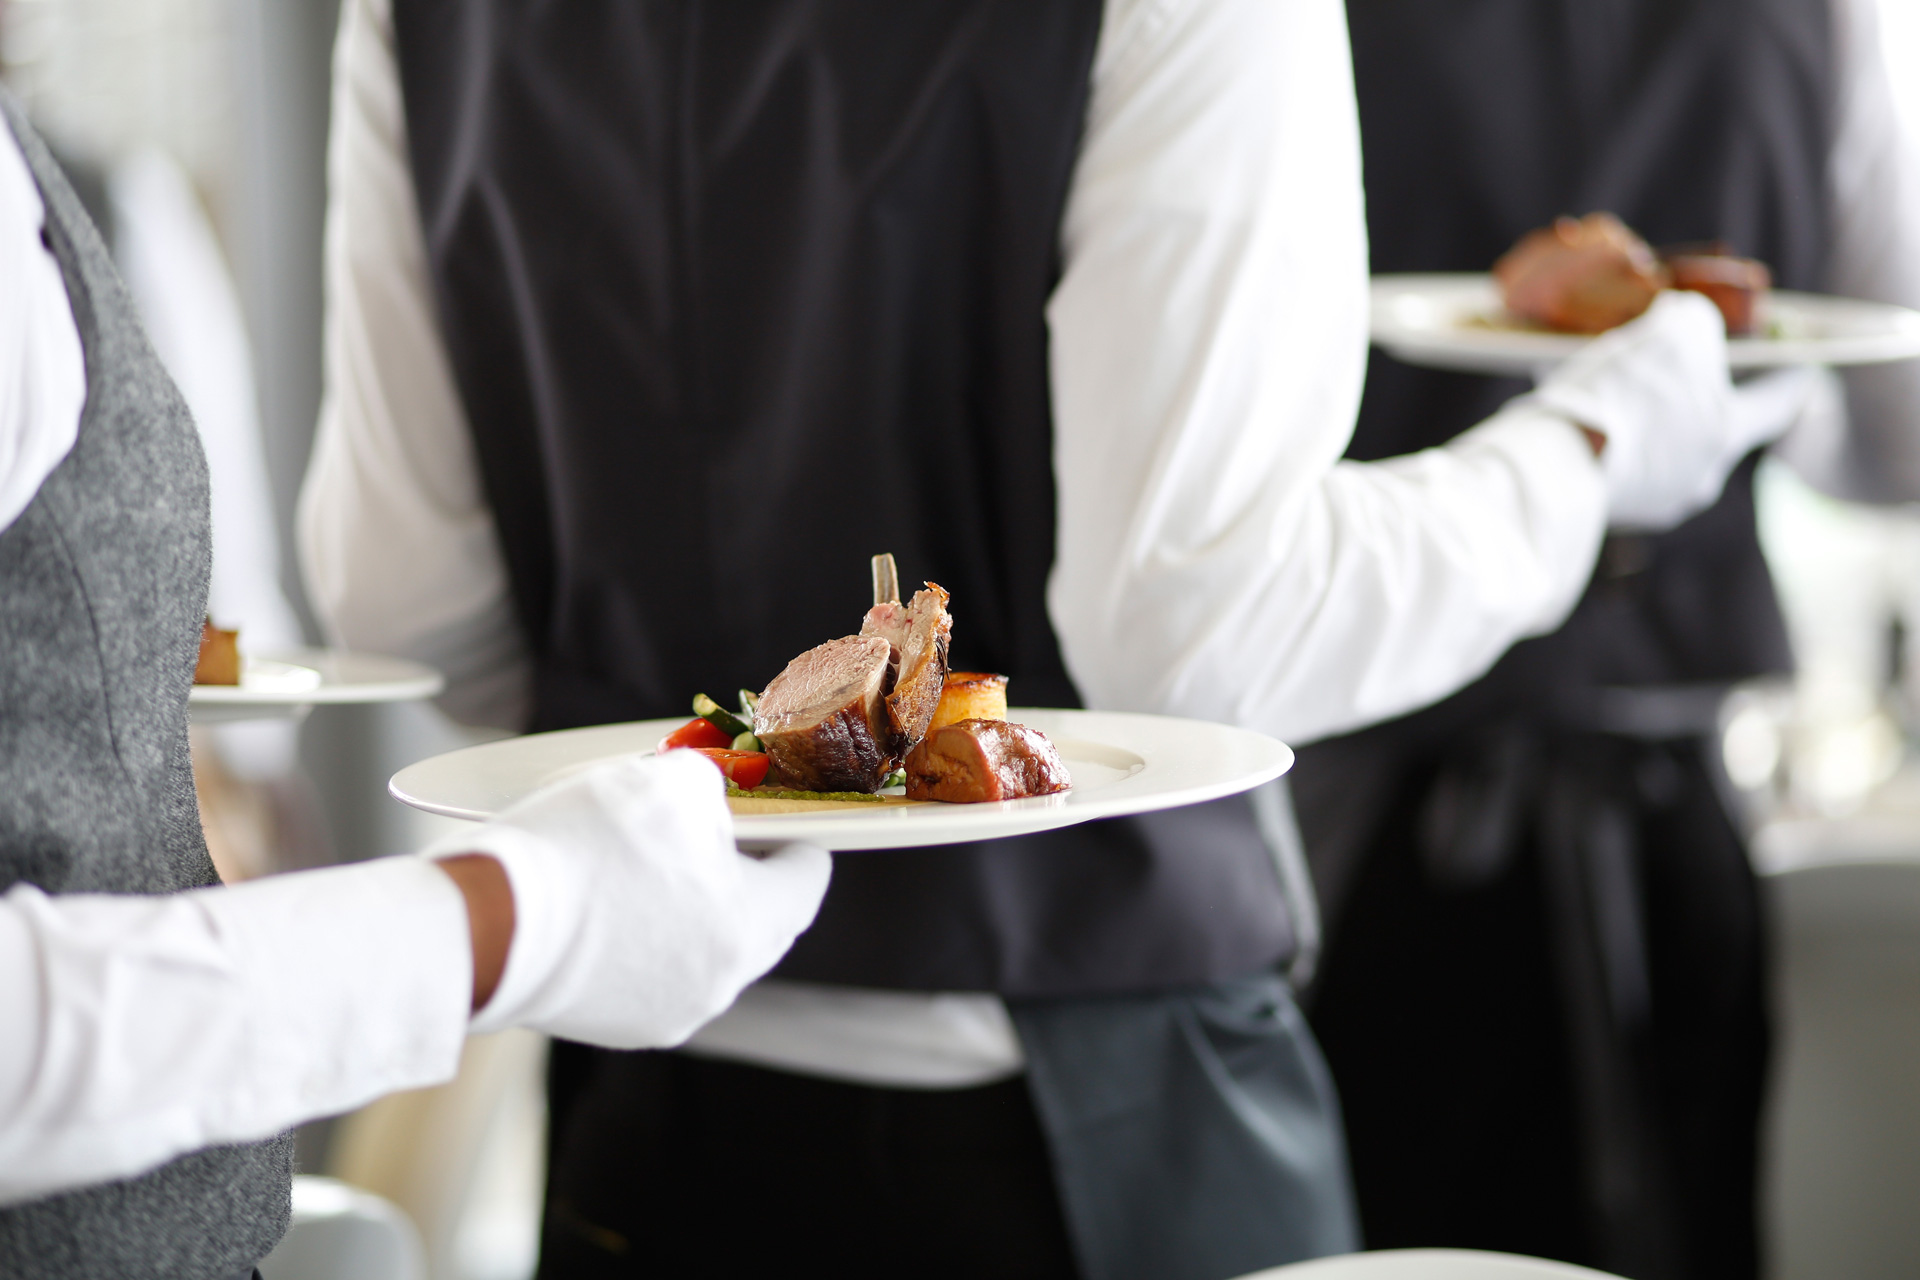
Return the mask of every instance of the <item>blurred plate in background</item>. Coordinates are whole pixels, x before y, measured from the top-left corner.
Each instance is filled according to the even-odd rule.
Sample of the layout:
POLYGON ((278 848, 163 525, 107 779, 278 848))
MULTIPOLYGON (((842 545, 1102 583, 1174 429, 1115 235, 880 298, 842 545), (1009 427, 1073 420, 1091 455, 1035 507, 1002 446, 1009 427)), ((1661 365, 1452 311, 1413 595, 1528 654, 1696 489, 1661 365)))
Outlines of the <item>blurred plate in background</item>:
POLYGON ((381 655, 313 648, 297 648, 244 657, 240 685, 193 685, 189 697, 189 719, 200 724, 241 720, 297 717, 314 705, 412 701, 436 696, 445 684, 439 673, 422 664, 381 655))
MULTIPOLYGON (((1406 364, 1498 375, 1527 375, 1565 360, 1592 339, 1586 335, 1563 334, 1521 327, 1506 317, 1491 276, 1482 273, 1381 275, 1372 278, 1371 340, 1406 364)), ((1766 335, 1728 340, 1730 368, 1745 370, 1808 364, 1857 365, 1920 357, 1920 313, 1892 305, 1787 291, 1772 292, 1765 313, 1766 335)))

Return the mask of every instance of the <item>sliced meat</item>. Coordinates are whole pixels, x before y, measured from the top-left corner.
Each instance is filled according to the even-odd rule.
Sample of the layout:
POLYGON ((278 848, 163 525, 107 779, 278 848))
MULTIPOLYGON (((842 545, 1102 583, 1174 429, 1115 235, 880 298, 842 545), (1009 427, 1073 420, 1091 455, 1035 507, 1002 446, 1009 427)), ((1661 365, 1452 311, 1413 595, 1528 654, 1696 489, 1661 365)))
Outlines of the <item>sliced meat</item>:
POLYGON ((876 792, 896 766, 896 756, 890 745, 894 733, 884 698, 889 684, 891 647, 877 636, 848 636, 823 644, 796 657, 761 693, 752 728, 787 785, 804 790, 876 792))
POLYGON ((1552 226, 1531 232, 1495 264, 1493 273, 1501 289, 1504 304, 1510 313, 1563 332, 1598 333, 1629 321, 1644 312, 1667 281, 1665 272, 1647 243, 1611 214, 1593 213, 1582 219, 1560 218, 1552 226))
POLYGON ((911 607, 894 600, 874 605, 865 616, 860 632, 861 636, 873 636, 887 640, 890 648, 890 662, 889 689, 897 677, 901 655, 912 629, 913 615, 911 607))
POLYGON ((903 760, 927 733, 944 687, 952 621, 947 611, 948 593, 936 584, 927 583, 905 607, 895 601, 876 605, 868 613, 860 634, 886 640, 890 650, 890 669, 893 679, 885 700, 889 732, 887 744, 896 761, 903 760))
POLYGON ((932 731, 906 759, 906 794, 909 799, 964 803, 1005 800, 1055 793, 1069 789, 1070 777, 1052 744, 1040 731, 1025 725, 994 719, 968 719, 932 731))

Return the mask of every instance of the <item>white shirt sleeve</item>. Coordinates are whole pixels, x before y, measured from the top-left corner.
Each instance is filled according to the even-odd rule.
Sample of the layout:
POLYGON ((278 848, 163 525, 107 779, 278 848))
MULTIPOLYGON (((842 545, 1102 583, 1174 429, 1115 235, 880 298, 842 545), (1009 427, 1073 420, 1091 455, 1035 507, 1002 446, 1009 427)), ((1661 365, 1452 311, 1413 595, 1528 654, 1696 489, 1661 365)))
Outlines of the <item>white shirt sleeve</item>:
POLYGON ((1358 132, 1343 7, 1338 0, 1141 0, 1111 5, 1096 64, 1086 135, 1063 226, 1065 272, 1049 307, 1059 521, 1049 607, 1071 671, 1091 706, 1180 714, 1245 724, 1300 742, 1395 715, 1445 695, 1481 673, 1516 639, 1557 626, 1585 586, 1605 524, 1604 481, 1588 446, 1566 420, 1512 408, 1444 447, 1372 465, 1341 462, 1357 409, 1367 349, 1367 268, 1358 132))
MULTIPOLYGON (((1063 228, 1066 272, 1050 306, 1060 520, 1050 607, 1073 673, 1093 705, 1182 713, 1251 724, 1300 740, 1381 719, 1442 696, 1484 671, 1516 638, 1556 626, 1583 589, 1604 526, 1604 484, 1585 442, 1561 419, 1513 410, 1445 448, 1370 466, 1340 463, 1357 406, 1366 353, 1366 263, 1357 130, 1343 12, 1335 0, 1112 0, 1096 57, 1089 122, 1063 228)), ((336 640, 430 660, 445 669, 466 718, 506 724, 525 711, 526 658, 507 606, 506 576, 430 298, 386 0, 347 0, 337 50, 328 245, 327 402, 301 508, 301 542, 312 593, 336 640)))
POLYGON ((261 1139, 308 1119, 349 1110, 386 1093, 441 1082, 453 1076, 467 1029, 472 977, 466 902, 451 878, 425 859, 401 857, 165 896, 48 895, 18 884, 0 899, 0 1204, 16 1203, 78 1186, 138 1174, 181 1154, 213 1144, 261 1139))
POLYGON ((438 325, 406 147, 404 113, 387 0, 345 0, 335 53, 325 252, 325 397, 297 517, 298 544, 310 600, 331 642, 426 661, 448 678, 442 708, 467 723, 520 729, 528 715, 529 668, 493 520, 481 488, 477 458, 438 325))
MULTIPOLYGON (((1913 119, 1900 111, 1883 43, 1882 0, 1831 0, 1837 88, 1833 139, 1829 162, 1831 249, 1826 287, 1833 294, 1920 308, 1920 142, 1913 119)), ((1871 502, 1920 501, 1920 359, 1843 370, 1839 376, 1844 402, 1818 405, 1775 450, 1810 483, 1837 498, 1871 502)))

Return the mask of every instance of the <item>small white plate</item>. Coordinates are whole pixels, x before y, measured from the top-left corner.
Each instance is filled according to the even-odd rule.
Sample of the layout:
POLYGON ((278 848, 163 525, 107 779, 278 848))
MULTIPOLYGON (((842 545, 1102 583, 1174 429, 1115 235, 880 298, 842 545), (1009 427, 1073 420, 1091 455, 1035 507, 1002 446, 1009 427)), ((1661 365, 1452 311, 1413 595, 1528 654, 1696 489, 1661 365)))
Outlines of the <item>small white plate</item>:
MULTIPOLYGON (((1071 710, 1011 709, 1008 718, 1046 732, 1069 770, 1074 787, 1058 795, 968 805, 928 803, 823 806, 821 812, 735 815, 736 838, 755 847, 796 839, 843 851, 939 845, 1035 833, 1099 819, 1182 807, 1246 791, 1283 774, 1294 761, 1290 748, 1266 735, 1225 725, 1159 716, 1071 710)), ((457 818, 484 820, 536 789, 602 759, 650 753, 660 738, 686 721, 682 718, 594 727, 508 739, 441 755, 403 769, 390 780, 390 794, 416 808, 457 818)))
POLYGON ((421 664, 380 655, 312 648, 298 648, 244 656, 240 685, 194 685, 189 696, 189 717, 196 723, 299 717, 314 705, 406 701, 433 697, 445 684, 439 673, 421 664))
MULTIPOLYGON (((1590 341, 1591 337, 1517 328, 1506 322, 1496 286, 1487 274, 1407 274, 1374 276, 1372 283, 1371 332, 1372 341, 1407 364, 1498 375, 1525 375, 1560 363, 1590 341)), ((1744 370, 1808 364, 1857 365, 1920 357, 1920 312, 1880 303, 1777 290, 1770 295, 1763 321, 1768 336, 1729 339, 1729 367, 1744 370)))

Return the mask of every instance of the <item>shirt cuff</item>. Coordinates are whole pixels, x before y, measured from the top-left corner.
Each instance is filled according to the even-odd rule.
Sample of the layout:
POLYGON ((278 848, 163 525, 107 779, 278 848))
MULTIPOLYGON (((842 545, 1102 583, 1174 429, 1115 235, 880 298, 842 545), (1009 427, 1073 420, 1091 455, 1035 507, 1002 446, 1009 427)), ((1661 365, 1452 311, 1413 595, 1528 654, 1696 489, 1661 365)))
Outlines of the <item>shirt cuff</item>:
POLYGON ((240 1077, 255 1096, 232 1098, 229 1131, 255 1128, 246 1117, 309 1118, 348 1111, 387 1093, 440 1083, 454 1076, 467 1029, 472 987, 471 939, 464 895, 445 872, 422 858, 395 857, 254 881, 194 894, 225 946, 243 985, 248 1031, 242 1043, 253 1061, 240 1077))
POLYGON ((1516 475, 1514 490, 1529 537, 1554 586, 1527 627, 1526 634, 1539 635, 1561 626, 1585 592, 1607 530, 1608 495, 1604 472, 1583 431, 1571 418, 1533 402, 1511 404, 1456 438, 1444 447, 1470 461, 1501 464, 1516 475))

